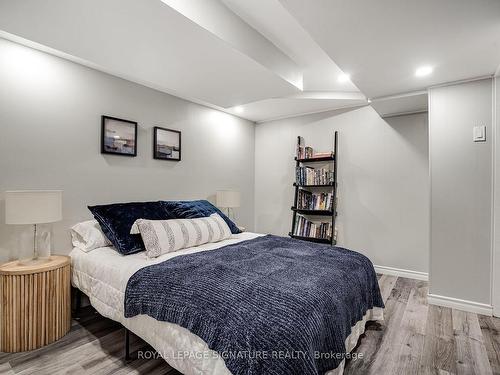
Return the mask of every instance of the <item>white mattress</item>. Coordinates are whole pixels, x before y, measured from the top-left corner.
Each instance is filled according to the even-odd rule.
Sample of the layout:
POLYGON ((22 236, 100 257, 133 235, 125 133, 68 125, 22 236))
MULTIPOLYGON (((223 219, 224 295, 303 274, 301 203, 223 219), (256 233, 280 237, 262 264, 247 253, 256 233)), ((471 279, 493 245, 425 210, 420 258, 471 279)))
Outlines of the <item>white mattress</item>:
MULTIPOLYGON (((121 255, 111 247, 99 248, 87 253, 75 248, 70 254, 72 261, 72 284, 88 296, 92 305, 101 315, 119 322, 150 344, 173 367, 185 375, 230 375, 229 371, 217 353, 209 349, 206 343, 199 337, 182 327, 172 323, 158 321, 146 315, 139 315, 132 318, 125 318, 123 313, 124 295, 128 280, 135 272, 144 267, 181 255, 216 249, 221 247, 261 236, 261 234, 243 232, 221 242, 207 244, 163 255, 155 259, 148 259, 144 252, 125 256, 121 255)), ((368 311, 363 320, 356 324, 346 342, 346 346, 349 352, 355 347, 359 337, 363 332, 366 321, 382 319, 382 309, 376 308, 368 311)), ((342 374, 343 364, 329 374, 342 374)))

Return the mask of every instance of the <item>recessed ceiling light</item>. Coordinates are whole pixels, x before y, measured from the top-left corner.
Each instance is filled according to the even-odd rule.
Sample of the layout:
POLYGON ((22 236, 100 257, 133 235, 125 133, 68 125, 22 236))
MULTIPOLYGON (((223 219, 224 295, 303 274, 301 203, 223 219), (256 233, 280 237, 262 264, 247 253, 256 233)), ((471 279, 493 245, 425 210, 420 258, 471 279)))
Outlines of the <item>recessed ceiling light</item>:
POLYGON ((432 73, 433 71, 433 67, 429 66, 421 66, 423 67, 419 67, 415 72, 415 74, 417 77, 421 77, 426 76, 432 73))
POLYGON ((241 113, 245 112, 244 111, 244 108, 241 106, 236 106, 234 109, 235 112, 240 114, 241 113))
POLYGON ((343 73, 338 76, 338 82, 343 83, 350 81, 350 75, 345 73, 343 73))

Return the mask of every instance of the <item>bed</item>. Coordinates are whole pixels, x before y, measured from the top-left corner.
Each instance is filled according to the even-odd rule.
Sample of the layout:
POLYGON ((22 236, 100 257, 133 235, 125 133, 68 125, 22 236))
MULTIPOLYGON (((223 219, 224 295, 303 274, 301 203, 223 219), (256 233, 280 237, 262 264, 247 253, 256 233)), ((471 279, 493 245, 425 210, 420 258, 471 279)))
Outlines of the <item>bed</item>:
MULTIPOLYGON (((231 373, 227 367, 223 358, 209 348, 205 341, 182 326, 165 321, 160 321, 142 313, 130 318, 125 317, 124 304, 128 281, 139 271, 177 257, 220 249, 236 244, 260 238, 261 234, 245 232, 238 234, 234 234, 228 239, 215 243, 209 243, 162 255, 154 259, 147 258, 144 252, 124 256, 115 251, 112 247, 102 247, 87 253, 76 248, 71 251, 72 265, 72 284, 88 296, 93 307, 102 315, 118 322, 150 344, 171 366, 184 374, 223 375, 231 373), (191 353, 180 357, 179 353, 191 353)), ((367 310, 365 314, 350 327, 350 332, 345 341, 346 352, 350 352, 356 345, 360 336, 364 331, 366 321, 383 319, 383 309, 379 306, 367 310)), ((330 375, 338 375, 343 373, 345 361, 343 359, 338 367, 327 372, 330 375)))

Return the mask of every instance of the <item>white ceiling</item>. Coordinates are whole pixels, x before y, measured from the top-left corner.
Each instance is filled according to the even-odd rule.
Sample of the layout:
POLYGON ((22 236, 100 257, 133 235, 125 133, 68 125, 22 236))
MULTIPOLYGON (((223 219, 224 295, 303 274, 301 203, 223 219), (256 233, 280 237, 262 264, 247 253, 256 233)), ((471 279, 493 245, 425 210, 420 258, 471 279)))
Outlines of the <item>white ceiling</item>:
POLYGON ((246 22, 257 30, 294 60, 302 68, 304 83, 304 90, 343 91, 359 91, 351 81, 339 82, 338 77, 344 73, 328 55, 324 52, 304 29, 300 25, 295 18, 291 16, 278 0, 220 0, 225 4, 246 22))
POLYGON ((185 97, 222 107, 229 107, 274 96, 289 95, 300 91, 299 89, 252 58, 231 47, 227 43, 158 0, 87 0, 83 1, 71 0, 12 0, 0 2, 0 29, 90 62, 105 70, 141 83, 185 97))
POLYGON ((234 48, 249 56, 301 89, 301 93, 293 95, 271 96, 267 99, 238 104, 237 108, 227 108, 230 112, 255 121, 262 121, 308 113, 366 104, 366 99, 351 81, 339 82, 338 78, 344 73, 289 14, 277 0, 254 0, 250 2, 242 0, 160 0, 189 19, 225 41, 234 48), (300 85, 298 81, 296 68, 300 73, 300 85), (280 52, 279 55, 273 48, 280 52))
POLYGON ((372 105, 381 115, 422 110, 426 105, 426 93, 394 95, 424 89, 430 85, 493 74, 500 61, 500 0, 426 0, 412 1, 390 0, 251 0, 44 0, 0 0, 0 35, 126 79, 255 121, 260 121, 351 106, 367 104, 365 96, 373 99, 372 105), (424 64, 434 66, 434 73, 426 78, 415 78, 414 70, 424 64), (352 81, 340 82, 339 77, 345 73, 351 74, 352 81))
POLYGON ((341 92, 328 94, 324 92, 302 92, 304 93, 293 96, 278 98, 273 98, 247 104, 243 106, 245 115, 254 121, 260 122, 311 113, 321 112, 329 110, 366 105, 367 103, 366 98, 360 93, 341 92))
POLYGON ((428 110, 428 98, 427 91, 421 91, 412 93, 380 98, 371 101, 371 105, 377 112, 380 116, 384 117, 419 112, 423 112, 428 110))
POLYGON ((227 43, 231 47, 239 51, 245 55, 253 59, 298 88, 302 90, 303 84, 303 76, 302 71, 298 65, 288 56, 262 35, 229 9, 220 0, 160 0, 190 20, 195 24, 200 26, 227 43))
POLYGON ((392 0, 317 0, 313 1, 297 0, 280 0, 283 5, 308 32, 324 51, 345 71, 350 73, 353 81, 366 96, 371 98, 418 90, 432 85, 493 74, 500 62, 500 0, 420 0, 414 1, 392 0), (434 73, 426 78, 415 78, 415 70, 422 65, 434 66, 434 73))

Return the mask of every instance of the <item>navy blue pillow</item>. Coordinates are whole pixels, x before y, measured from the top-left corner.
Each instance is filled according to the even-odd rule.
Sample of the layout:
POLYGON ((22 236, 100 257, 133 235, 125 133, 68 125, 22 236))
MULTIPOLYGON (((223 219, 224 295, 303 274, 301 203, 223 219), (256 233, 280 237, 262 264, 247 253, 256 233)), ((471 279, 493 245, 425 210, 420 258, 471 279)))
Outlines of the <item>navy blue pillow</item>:
POLYGON ((215 213, 219 214, 228 225, 232 233, 235 234, 241 233, 241 230, 224 214, 216 207, 206 200, 196 200, 192 201, 165 201, 164 203, 167 211, 177 218, 183 219, 187 219, 205 217, 215 213))
POLYGON ((142 202, 120 203, 104 205, 88 206, 88 208, 99 223, 105 235, 119 252, 124 255, 135 253, 144 250, 144 245, 142 240, 140 234, 130 234, 131 228, 136 219, 164 220, 176 218, 167 211, 165 206, 161 200, 156 202, 142 202))

